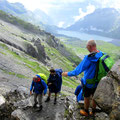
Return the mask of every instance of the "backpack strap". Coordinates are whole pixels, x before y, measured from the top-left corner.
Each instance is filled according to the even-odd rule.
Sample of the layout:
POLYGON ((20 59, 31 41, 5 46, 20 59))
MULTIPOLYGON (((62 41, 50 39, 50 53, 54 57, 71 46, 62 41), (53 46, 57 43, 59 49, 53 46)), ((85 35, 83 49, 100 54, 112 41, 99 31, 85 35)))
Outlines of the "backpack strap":
POLYGON ((109 72, 110 69, 108 68, 104 61, 106 61, 104 60, 111 56, 107 55, 103 58, 102 63, 104 68, 106 72, 109 72))
POLYGON ((90 52, 92 53, 88 54, 88 57, 92 57, 96 55, 97 52, 90 52))
POLYGON ((101 58, 99 58, 96 64, 95 77, 94 76, 95 80, 97 80, 98 76, 99 66, 99 59, 101 58))

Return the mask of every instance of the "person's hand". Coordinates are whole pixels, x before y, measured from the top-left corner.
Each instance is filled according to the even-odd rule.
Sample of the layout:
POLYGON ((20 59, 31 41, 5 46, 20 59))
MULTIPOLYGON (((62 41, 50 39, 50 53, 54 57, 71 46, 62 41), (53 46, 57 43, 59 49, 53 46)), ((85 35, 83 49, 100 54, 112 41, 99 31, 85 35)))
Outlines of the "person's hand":
POLYGON ((68 72, 64 72, 63 71, 62 76, 67 77, 68 76, 68 72))
POLYGON ((51 85, 53 83, 48 83, 48 85, 51 85))
POLYGON ((32 91, 30 91, 30 95, 32 95, 32 91))

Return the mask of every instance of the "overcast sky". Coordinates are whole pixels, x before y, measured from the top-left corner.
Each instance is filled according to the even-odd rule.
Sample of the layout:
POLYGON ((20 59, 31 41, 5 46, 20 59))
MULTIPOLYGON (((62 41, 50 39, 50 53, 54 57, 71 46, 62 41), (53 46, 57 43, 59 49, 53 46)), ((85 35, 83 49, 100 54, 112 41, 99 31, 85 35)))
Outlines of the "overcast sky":
MULTIPOLYGON (((19 2, 23 4, 27 9, 33 11, 38 8, 45 12, 47 14, 51 16, 55 21, 55 19, 63 17, 61 18, 64 18, 59 20, 61 21, 56 20, 56 23, 55 24, 60 27, 63 27, 65 23, 67 20, 65 22, 65 19, 68 19, 63 16, 61 15, 64 14, 68 14, 68 11, 70 11, 72 15, 73 20, 73 21, 71 21, 70 20, 71 24, 74 20, 74 22, 75 22, 81 18, 82 18, 88 14, 93 13, 96 8, 100 8, 109 7, 116 8, 116 9, 120 8, 120 0, 8 0, 8 1, 13 3, 15 2, 19 2), (76 10, 77 9, 75 16, 74 14, 73 16, 72 12, 76 10), (81 5, 83 5, 83 6, 82 8, 81 5), (86 6, 84 6, 85 3, 86 6), (60 14, 59 17, 58 14, 59 14, 60 14), (86 9, 83 9, 84 8, 86 9), (57 18, 56 17, 57 15, 57 18)), ((69 26, 70 23, 69 23, 67 24, 65 25, 68 26, 69 26)))
MULTIPOLYGON (((26 8, 30 10, 36 10, 34 9, 39 8, 47 13, 48 13, 50 9, 58 8, 58 9, 66 4, 73 3, 81 3, 87 1, 85 0, 7 0, 10 2, 14 2, 12 3, 17 2, 19 2, 25 5, 26 8)), ((104 7, 109 6, 109 7, 120 8, 120 0, 93 0, 99 3, 104 7)))

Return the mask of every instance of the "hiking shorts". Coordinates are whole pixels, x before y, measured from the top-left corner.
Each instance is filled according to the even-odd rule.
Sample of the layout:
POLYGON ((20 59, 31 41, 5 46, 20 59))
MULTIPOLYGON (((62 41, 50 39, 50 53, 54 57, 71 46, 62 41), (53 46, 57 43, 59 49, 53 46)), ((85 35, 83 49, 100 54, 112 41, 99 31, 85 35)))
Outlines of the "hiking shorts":
POLYGON ((53 84, 48 86, 50 92, 53 93, 57 93, 58 92, 57 89, 56 85, 53 84))
POLYGON ((88 88, 85 86, 84 85, 83 91, 84 97, 90 97, 92 95, 93 96, 95 92, 96 88, 88 88))

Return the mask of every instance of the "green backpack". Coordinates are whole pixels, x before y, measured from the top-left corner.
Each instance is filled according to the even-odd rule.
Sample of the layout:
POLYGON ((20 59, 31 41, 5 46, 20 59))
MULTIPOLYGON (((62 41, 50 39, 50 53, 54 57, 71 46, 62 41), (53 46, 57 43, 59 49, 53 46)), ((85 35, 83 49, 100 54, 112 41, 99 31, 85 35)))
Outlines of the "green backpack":
POLYGON ((91 84, 95 85, 95 83, 99 83, 99 82, 103 77, 107 75, 107 74, 110 70, 112 67, 114 63, 114 60, 108 55, 103 53, 103 56, 99 58, 99 61, 98 59, 95 73, 95 77, 92 79, 87 79, 86 82, 87 84, 91 84))
POLYGON ((42 73, 38 73, 37 75, 41 75, 40 76, 47 84, 47 79, 46 75, 42 73))

